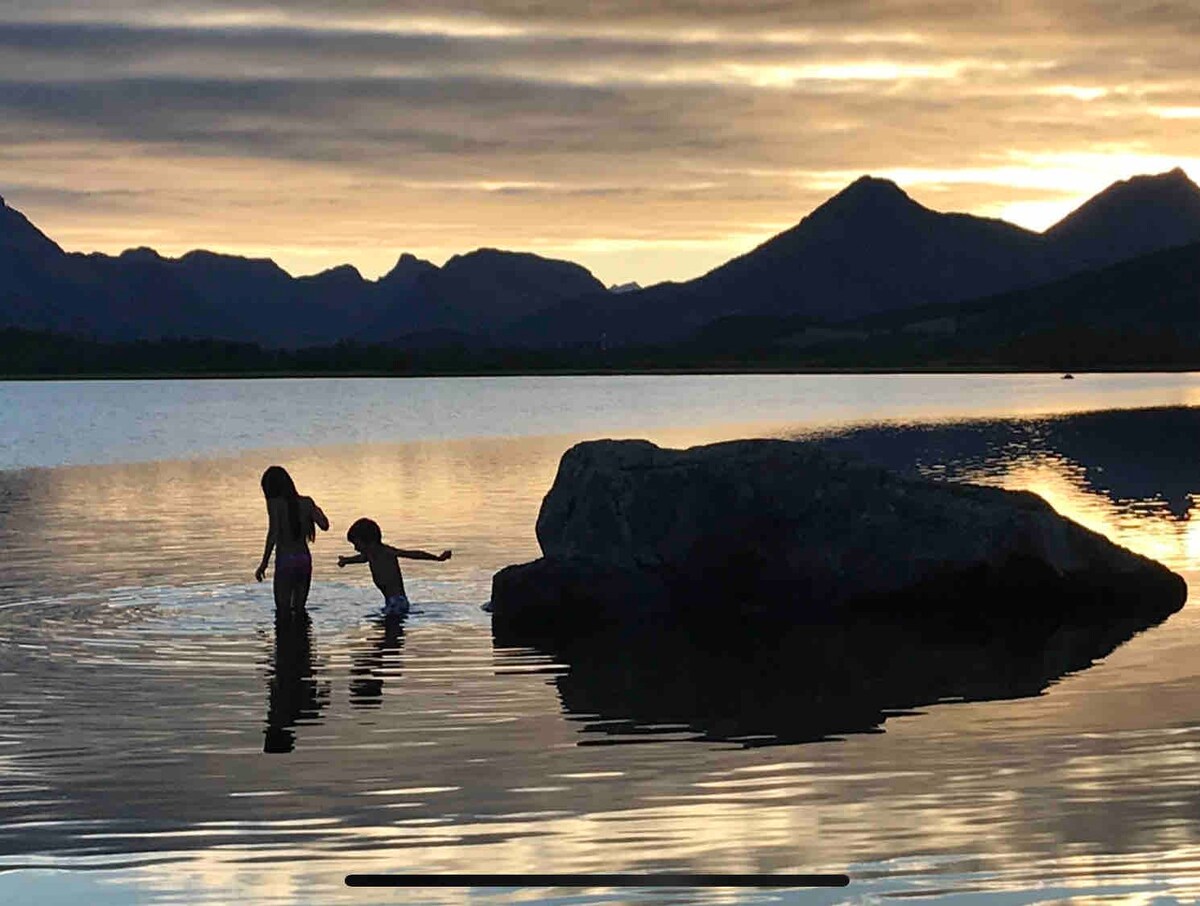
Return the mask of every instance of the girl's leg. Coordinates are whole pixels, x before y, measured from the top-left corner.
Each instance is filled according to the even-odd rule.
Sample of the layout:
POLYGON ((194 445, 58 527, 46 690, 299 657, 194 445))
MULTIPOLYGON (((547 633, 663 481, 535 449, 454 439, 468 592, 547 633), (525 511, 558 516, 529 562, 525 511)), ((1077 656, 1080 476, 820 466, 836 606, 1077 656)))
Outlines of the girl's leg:
POLYGON ((274 599, 277 612, 285 612, 290 608, 295 584, 294 576, 291 570, 285 569, 281 570, 277 564, 273 579, 273 587, 274 599))
POLYGON ((311 583, 311 572, 307 571, 297 576, 295 581, 292 585, 290 593, 290 605, 293 610, 299 612, 305 609, 311 583))

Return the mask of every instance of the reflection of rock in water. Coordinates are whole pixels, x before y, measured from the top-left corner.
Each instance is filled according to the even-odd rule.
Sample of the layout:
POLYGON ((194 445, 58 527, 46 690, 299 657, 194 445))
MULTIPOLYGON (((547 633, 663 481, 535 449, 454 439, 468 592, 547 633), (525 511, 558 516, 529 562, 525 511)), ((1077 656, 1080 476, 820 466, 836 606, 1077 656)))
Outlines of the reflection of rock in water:
POLYGON ((1118 504, 1162 501, 1174 517, 1186 521, 1191 509, 1193 496, 1200 494, 1200 471, 1197 467, 1197 440, 1200 436, 1200 409, 1180 407, 1108 412, 1053 420, 1048 426, 1048 442, 1064 456, 1082 464, 1086 486, 1108 496, 1118 504))
POLYGON ((349 699, 352 707, 369 708, 381 705, 385 678, 396 680, 400 675, 400 653, 404 644, 404 619, 395 617, 380 618, 375 621, 376 632, 369 645, 351 653, 349 699))
POLYGON ((1035 696, 1064 675, 1086 668, 1153 623, 1124 619, 1105 625, 1050 624, 949 629, 918 625, 861 621, 853 625, 798 626, 732 641, 723 629, 704 640, 683 634, 595 639, 551 651, 570 670, 555 680, 565 713, 586 717, 584 744, 613 744, 678 739, 680 730, 699 741, 735 741, 747 747, 819 741, 854 733, 880 732, 885 718, 947 700, 981 701, 1035 696))
MULTIPOLYGON (((974 627, 949 628, 929 620, 896 624, 865 616, 856 624, 767 629, 736 642, 724 637, 697 640, 681 633, 541 644, 570 669, 556 681, 565 711, 584 720, 588 744, 611 744, 660 739, 684 731, 699 739, 736 741, 748 746, 822 740, 848 733, 879 732, 887 717, 948 699, 974 701, 1035 696, 1064 675, 1084 669, 1166 615, 1162 609, 1143 619, 1123 613, 1097 613, 1094 622, 1014 623, 1010 613, 1030 596, 1009 594, 1009 606, 996 610, 999 619, 974 627)), ((1047 463, 1124 509, 1152 503, 1184 520, 1200 487, 1194 447, 1200 432, 1200 409, 1175 407, 1044 418, 865 428, 819 437, 819 446, 896 470, 957 479, 1003 475, 1017 464, 1047 463)), ((498 645, 529 643, 507 635, 503 624, 494 624, 498 645)), ((1024 607, 1030 614, 1057 608, 1024 607)))
POLYGON ((1078 463, 1081 481, 1087 489, 1105 495, 1119 507, 1159 503, 1177 519, 1187 520, 1194 496, 1200 493, 1200 470, 1196 465, 1196 440, 1200 435, 1200 408, 1166 407, 1147 409, 1107 411, 1047 418, 969 421, 949 424, 867 427, 822 437, 817 443, 830 450, 855 455, 870 462, 901 471, 920 471, 959 480, 981 474, 1000 474, 1019 462, 1040 461, 1078 463))
POLYGON ((275 624, 275 643, 273 657, 269 663, 267 725, 265 730, 264 753, 289 753, 295 748, 296 736, 294 729, 297 724, 318 722, 321 712, 328 703, 329 690, 320 680, 313 653, 311 619, 305 610, 298 613, 277 612, 275 624))

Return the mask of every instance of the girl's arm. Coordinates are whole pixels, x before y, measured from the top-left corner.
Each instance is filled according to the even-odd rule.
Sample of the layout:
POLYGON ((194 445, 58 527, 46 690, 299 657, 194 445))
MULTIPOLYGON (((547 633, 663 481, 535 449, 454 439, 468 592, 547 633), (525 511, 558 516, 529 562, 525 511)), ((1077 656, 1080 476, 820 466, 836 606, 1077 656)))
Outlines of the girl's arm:
POLYGON ((394 555, 410 559, 421 560, 444 561, 450 559, 451 555, 451 550, 445 550, 440 554, 434 554, 421 550, 404 550, 385 545, 394 555))
POLYGON ((314 524, 323 531, 328 531, 330 523, 326 515, 316 503, 310 497, 309 499, 311 506, 312 517, 314 524))
POLYGON ((369 561, 368 560, 365 554, 355 554, 357 555, 345 556, 338 556, 337 566, 340 568, 350 564, 364 563, 369 561))
POLYGON ((269 522, 262 560, 255 572, 255 577, 260 583, 263 579, 277 538, 277 519, 276 510, 269 500, 267 504, 269 522))

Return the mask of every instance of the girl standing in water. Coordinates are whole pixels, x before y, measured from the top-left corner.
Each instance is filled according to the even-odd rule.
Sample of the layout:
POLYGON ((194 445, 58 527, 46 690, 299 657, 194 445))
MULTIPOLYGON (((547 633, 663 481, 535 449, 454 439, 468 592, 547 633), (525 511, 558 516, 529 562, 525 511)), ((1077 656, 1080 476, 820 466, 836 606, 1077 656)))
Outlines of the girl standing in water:
POLYGON ((276 553, 273 592, 277 611, 302 610, 306 603, 311 581, 312 561, 307 542, 315 540, 316 527, 324 531, 329 529, 328 519, 318 505, 309 497, 300 496, 290 475, 281 466, 273 465, 263 473, 261 483, 267 506, 269 521, 263 558, 255 573, 256 580, 262 582, 273 548, 276 553))

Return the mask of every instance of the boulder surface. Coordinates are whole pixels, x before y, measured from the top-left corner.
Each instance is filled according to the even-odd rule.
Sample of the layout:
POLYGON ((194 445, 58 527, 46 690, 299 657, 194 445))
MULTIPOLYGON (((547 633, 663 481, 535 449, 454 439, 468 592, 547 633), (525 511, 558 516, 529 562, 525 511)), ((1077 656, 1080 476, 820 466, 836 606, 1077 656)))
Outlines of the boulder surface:
POLYGON ((1128 615, 1160 620, 1183 605, 1187 589, 1181 577, 1060 515, 1035 493, 911 478, 837 457, 802 442, 746 439, 680 450, 662 449, 646 440, 582 442, 565 453, 536 523, 542 559, 503 569, 493 577, 493 625, 499 636, 570 636, 605 625, 669 624, 696 619, 721 622, 779 618, 799 622, 883 609, 897 615, 964 621, 1128 615))

